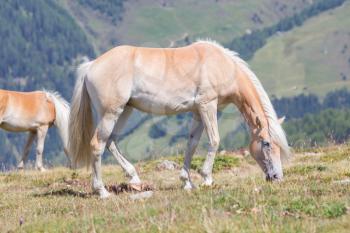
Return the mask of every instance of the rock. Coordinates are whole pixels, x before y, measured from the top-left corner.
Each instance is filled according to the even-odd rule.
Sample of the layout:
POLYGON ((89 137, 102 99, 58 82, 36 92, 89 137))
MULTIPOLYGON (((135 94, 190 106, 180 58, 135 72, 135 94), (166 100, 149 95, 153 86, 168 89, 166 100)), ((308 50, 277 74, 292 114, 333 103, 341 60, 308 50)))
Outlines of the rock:
POLYGON ((131 200, 134 200, 147 199, 153 196, 153 191, 147 191, 139 193, 135 194, 132 194, 129 196, 131 200))
POLYGON ((350 185, 350 179, 346 179, 342 180, 334 181, 334 183, 346 185, 350 185))
POLYGON ((322 153, 316 152, 308 152, 304 153, 304 155, 309 156, 317 156, 322 155, 322 153))
POLYGON ((243 156, 247 157, 248 155, 249 157, 250 153, 248 150, 244 150, 243 152, 243 156))
POLYGON ((167 160, 165 160, 161 162, 157 165, 157 169, 160 170, 172 170, 179 169, 180 167, 176 162, 167 160))

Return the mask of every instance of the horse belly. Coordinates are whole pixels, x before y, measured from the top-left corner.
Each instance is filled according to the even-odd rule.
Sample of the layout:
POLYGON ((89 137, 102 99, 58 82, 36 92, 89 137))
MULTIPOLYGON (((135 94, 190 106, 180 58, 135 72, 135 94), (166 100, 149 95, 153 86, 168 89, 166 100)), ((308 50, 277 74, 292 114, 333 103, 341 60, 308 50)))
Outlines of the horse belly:
POLYGON ((161 115, 170 115, 179 113, 192 111, 194 107, 194 98, 185 98, 168 96, 166 97, 161 97, 157 95, 140 94, 136 96, 133 96, 130 100, 128 104, 137 109, 144 112, 161 115))
POLYGON ((40 122, 33 121, 22 117, 19 118, 14 116, 4 118, 0 126, 3 129, 8 131, 17 132, 29 131, 34 130, 40 126, 40 122))
POLYGON ((27 127, 19 125, 15 125, 6 123, 2 123, 0 126, 3 129, 7 131, 14 132, 23 132, 28 131, 35 130, 35 127, 27 127))

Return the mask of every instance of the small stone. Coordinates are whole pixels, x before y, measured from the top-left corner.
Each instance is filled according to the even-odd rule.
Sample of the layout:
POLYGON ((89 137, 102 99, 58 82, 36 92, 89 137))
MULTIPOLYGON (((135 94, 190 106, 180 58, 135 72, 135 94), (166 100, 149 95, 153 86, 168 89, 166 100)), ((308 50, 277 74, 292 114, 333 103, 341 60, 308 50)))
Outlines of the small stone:
POLYGON ((180 167, 176 162, 168 160, 165 160, 161 162, 157 165, 157 169, 160 170, 172 170, 179 169, 180 167))
POLYGON ((250 155, 250 152, 248 150, 244 150, 243 153, 244 156, 246 157, 250 155))
POLYGON ((218 153, 221 155, 225 155, 227 153, 226 150, 223 150, 218 153))
POLYGON ((346 179, 342 180, 334 181, 334 183, 346 185, 350 185, 350 179, 346 179))
POLYGON ((153 191, 145 191, 147 192, 136 193, 138 194, 133 194, 129 196, 131 200, 134 200, 147 199, 153 196, 153 191))

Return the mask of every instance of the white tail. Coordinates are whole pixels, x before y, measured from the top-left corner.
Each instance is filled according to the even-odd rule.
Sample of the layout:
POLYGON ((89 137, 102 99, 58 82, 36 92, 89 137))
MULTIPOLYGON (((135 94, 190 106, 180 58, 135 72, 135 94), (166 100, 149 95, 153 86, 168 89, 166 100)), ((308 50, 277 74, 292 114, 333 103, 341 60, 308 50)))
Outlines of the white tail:
POLYGON ((85 84, 85 79, 87 76, 89 69, 93 62, 94 61, 90 61, 80 65, 77 72, 77 78, 73 93, 70 115, 69 120, 69 140, 68 144, 69 152, 73 160, 73 167, 82 166, 90 166, 92 158, 90 143, 93 133, 93 114, 91 105, 91 101, 85 84))
POLYGON ((59 93, 51 91, 48 91, 44 90, 44 91, 47 96, 53 103, 55 107, 55 119, 54 124, 57 128, 63 144, 65 154, 66 154, 68 158, 68 125, 70 110, 69 104, 59 93))

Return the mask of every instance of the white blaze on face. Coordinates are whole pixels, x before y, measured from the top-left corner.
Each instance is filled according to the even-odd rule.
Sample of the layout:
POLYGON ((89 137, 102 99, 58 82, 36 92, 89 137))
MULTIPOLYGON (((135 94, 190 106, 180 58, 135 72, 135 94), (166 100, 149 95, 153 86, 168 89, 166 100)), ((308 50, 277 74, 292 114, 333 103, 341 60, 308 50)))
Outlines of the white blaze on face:
POLYGON ((278 145, 274 143, 272 143, 271 153, 270 156, 272 164, 272 170, 270 174, 267 174, 268 176, 274 180, 281 180, 283 177, 283 173, 282 164, 280 156, 280 149, 278 145))

